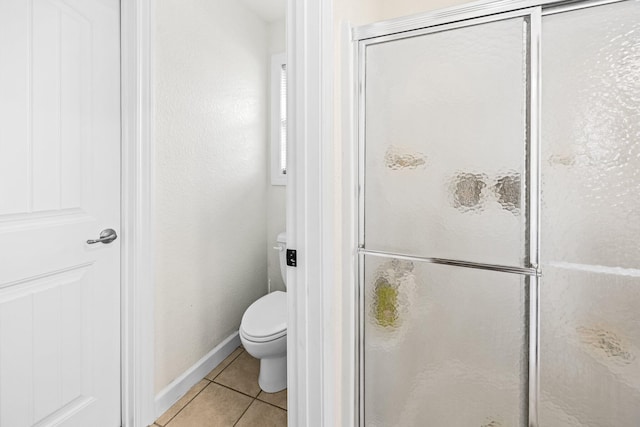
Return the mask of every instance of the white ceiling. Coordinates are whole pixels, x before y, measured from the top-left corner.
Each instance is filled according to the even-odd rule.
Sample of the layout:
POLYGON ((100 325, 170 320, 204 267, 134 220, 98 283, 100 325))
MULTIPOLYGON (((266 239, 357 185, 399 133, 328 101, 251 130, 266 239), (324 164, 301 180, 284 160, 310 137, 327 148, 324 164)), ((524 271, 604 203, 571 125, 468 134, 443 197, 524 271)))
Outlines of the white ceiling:
POLYGON ((242 0, 245 5, 267 22, 273 22, 284 18, 286 14, 286 0, 242 0))

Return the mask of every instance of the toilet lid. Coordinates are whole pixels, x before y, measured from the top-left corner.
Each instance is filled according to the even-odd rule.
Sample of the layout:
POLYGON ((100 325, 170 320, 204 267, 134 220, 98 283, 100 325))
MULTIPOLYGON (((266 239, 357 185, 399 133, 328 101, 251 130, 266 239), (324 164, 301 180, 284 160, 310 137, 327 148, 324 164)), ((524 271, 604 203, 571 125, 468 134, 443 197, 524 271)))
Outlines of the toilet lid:
POLYGON ((271 341, 286 335, 287 319, 286 292, 275 291, 260 298, 247 308, 243 316, 241 323, 241 331, 245 338, 251 341, 260 342, 271 341))

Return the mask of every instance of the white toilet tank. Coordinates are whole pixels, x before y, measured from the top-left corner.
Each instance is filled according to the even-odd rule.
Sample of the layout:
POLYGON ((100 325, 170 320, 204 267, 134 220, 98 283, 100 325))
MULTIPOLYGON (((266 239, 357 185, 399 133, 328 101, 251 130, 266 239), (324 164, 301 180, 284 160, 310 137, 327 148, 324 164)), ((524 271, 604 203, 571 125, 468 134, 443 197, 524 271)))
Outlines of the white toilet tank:
POLYGON ((277 235, 277 244, 280 248, 279 253, 280 269, 282 278, 286 288, 287 279, 286 278, 286 232, 282 232, 277 235))

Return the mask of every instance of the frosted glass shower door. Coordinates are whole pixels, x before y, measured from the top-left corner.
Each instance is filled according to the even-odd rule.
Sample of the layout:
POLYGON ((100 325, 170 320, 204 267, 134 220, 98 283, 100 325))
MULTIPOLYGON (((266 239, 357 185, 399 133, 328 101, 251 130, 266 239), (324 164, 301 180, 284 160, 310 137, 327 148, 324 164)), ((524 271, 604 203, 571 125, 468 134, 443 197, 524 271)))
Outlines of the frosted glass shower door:
POLYGON ((365 70, 364 189, 364 244, 371 250, 523 267, 527 263, 525 247, 526 210, 524 192, 526 188, 527 86, 527 19, 519 17, 367 45, 365 53, 365 70))
POLYGON ((541 384, 540 425, 544 427, 607 426, 640 426, 640 4, 637 0, 545 15, 542 21, 542 136, 541 159, 542 178, 541 253, 542 270, 541 291, 541 384))
POLYGON ((372 426, 525 426, 527 417, 526 340, 525 278, 520 275, 368 255, 364 258, 364 365, 364 425, 372 426))
POLYGON ((527 235, 529 216, 526 193, 528 186, 529 33, 531 24, 526 11, 472 22, 360 42, 363 84, 360 166, 360 228, 361 396, 364 409, 362 424, 373 426, 515 426, 526 424, 528 407, 528 322, 526 298, 531 268, 527 235))

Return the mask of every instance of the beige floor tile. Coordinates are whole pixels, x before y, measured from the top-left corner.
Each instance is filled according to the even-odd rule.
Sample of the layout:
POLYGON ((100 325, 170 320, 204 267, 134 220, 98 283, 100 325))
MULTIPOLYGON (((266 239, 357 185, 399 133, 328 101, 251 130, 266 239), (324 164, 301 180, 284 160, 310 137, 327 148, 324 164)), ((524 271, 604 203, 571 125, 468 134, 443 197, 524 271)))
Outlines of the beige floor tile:
POLYGON ((287 412, 284 410, 260 401, 256 399, 235 426, 238 427, 287 427, 287 412))
POLYGON ((238 347, 226 358, 215 368, 205 377, 211 381, 213 381, 218 374, 222 372, 225 368, 237 358, 239 354, 243 353, 243 347, 238 347))
POLYGON ((215 378, 215 382, 224 385, 233 389, 254 397, 259 394, 260 388, 258 384, 259 364, 259 360, 254 358, 244 351, 238 357, 215 378))
POLYGON ((185 395, 173 405, 160 417, 154 423, 164 427, 173 417, 193 399, 209 384, 210 384, 208 380, 203 379, 189 390, 185 395))
POLYGON ((286 410, 287 408, 287 389, 276 393, 268 393, 261 391, 257 398, 263 401, 279 407, 286 410))
POLYGON ((253 400, 249 397, 214 383, 211 383, 174 418, 169 423, 167 427, 205 427, 210 426, 220 427, 233 426, 253 400))

